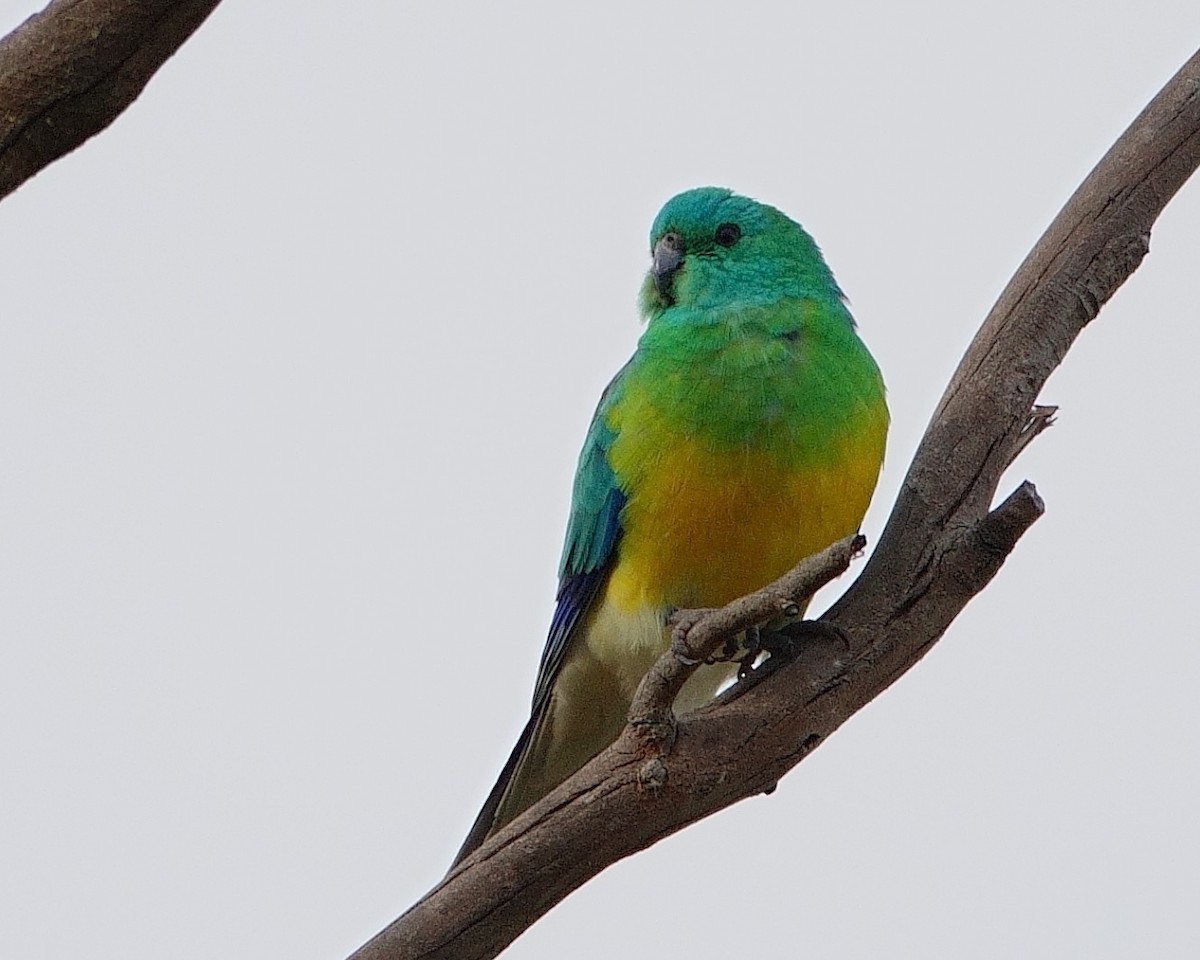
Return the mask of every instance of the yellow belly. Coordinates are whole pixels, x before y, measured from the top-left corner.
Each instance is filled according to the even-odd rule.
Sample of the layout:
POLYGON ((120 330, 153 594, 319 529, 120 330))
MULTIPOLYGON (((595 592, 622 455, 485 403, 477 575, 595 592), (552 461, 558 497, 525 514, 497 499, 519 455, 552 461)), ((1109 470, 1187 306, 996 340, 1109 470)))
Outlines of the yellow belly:
POLYGON ((623 535, 606 594, 621 609, 718 606, 771 582, 806 556, 857 530, 873 492, 882 455, 883 431, 871 431, 877 435, 857 436, 819 466, 799 468, 782 466, 770 458, 742 451, 716 456, 693 441, 678 441, 661 451, 654 469, 643 474, 622 515, 623 535))
MULTIPOLYGON (((886 418, 865 418, 862 430, 828 449, 821 467, 782 467, 775 458, 741 452, 718 457, 694 440, 659 446, 651 469, 640 472, 622 514, 623 530, 614 567, 586 622, 572 660, 581 677, 609 676, 627 703, 645 671, 666 648, 665 614, 671 608, 717 607, 772 582, 805 557, 858 529, 874 489, 882 458, 886 418)), ((699 670, 681 696, 677 707, 683 711, 706 701, 730 673, 730 667, 699 670)))

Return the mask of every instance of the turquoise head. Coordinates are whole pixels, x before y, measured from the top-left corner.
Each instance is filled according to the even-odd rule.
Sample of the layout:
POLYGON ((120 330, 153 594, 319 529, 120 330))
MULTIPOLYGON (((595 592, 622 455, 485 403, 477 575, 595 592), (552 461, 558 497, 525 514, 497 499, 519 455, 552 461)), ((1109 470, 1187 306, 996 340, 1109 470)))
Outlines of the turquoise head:
POLYGON ((746 305, 766 305, 787 297, 820 299, 841 304, 844 298, 814 241, 800 225, 778 210, 724 188, 704 187, 685 191, 667 202, 654 221, 650 237, 652 265, 641 290, 642 313, 650 319, 673 306, 703 310, 746 305))

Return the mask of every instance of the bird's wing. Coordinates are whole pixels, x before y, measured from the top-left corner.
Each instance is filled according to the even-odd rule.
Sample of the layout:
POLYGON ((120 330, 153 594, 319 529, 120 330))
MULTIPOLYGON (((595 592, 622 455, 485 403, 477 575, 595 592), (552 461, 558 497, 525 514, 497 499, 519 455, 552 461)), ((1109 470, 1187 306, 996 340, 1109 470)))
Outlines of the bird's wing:
POLYGON ((514 779, 521 780, 523 765, 543 726, 557 676, 579 627, 591 606, 613 563, 620 534, 620 514, 626 499, 607 458, 615 434, 607 425, 607 414, 619 395, 622 378, 629 365, 625 364, 602 394, 581 454, 573 490, 572 505, 561 563, 557 602, 539 668, 529 720, 461 848, 451 869, 480 845, 496 824, 496 816, 514 779))
POLYGON ((608 453, 615 436, 606 421, 626 366, 621 370, 603 393, 582 450, 574 484, 571 510, 559 572, 559 584, 556 607, 541 660, 531 711, 535 717, 544 708, 577 626, 590 607, 612 564, 620 534, 620 513, 627 499, 609 463, 608 453))

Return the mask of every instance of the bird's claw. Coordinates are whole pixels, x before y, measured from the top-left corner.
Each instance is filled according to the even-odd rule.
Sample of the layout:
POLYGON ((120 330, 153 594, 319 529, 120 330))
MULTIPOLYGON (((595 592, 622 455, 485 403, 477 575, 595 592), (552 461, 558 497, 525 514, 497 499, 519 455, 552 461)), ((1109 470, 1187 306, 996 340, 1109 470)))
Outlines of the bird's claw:
POLYGON ((756 627, 746 631, 748 641, 753 630, 754 643, 739 662, 738 679, 743 681, 754 672, 759 658, 763 654, 767 654, 774 668, 793 660, 798 656, 803 645, 813 641, 834 642, 848 650, 850 645, 846 633, 834 624, 819 620, 804 620, 787 624, 780 628, 756 627))
POLYGON ((743 632, 745 654, 738 660, 737 680, 745 680, 753 671, 760 655, 764 652, 764 638, 766 631, 758 626, 752 626, 743 632))
POLYGON ((671 626, 671 650, 681 662, 688 666, 694 666, 702 662, 711 663, 709 659, 701 660, 695 657, 687 641, 689 633, 702 618, 713 611, 706 609, 675 609, 669 612, 666 623, 671 626))
POLYGON ((844 651, 849 651, 851 645, 849 636, 844 630, 835 624, 822 620, 805 620, 792 625, 788 629, 795 642, 814 641, 829 643, 835 643, 842 647, 844 651))
POLYGON ((707 609, 676 609, 669 613, 666 621, 671 627, 671 650, 687 666, 738 663, 738 680, 744 680, 754 672, 764 654, 778 666, 797 657, 803 644, 814 640, 836 643, 849 650, 849 642, 845 632, 833 624, 819 620, 790 620, 791 616, 799 616, 785 609, 783 616, 789 619, 781 622, 778 618, 769 624, 752 626, 726 639, 720 647, 705 658, 697 658, 688 643, 688 634, 702 619, 714 611, 707 609))

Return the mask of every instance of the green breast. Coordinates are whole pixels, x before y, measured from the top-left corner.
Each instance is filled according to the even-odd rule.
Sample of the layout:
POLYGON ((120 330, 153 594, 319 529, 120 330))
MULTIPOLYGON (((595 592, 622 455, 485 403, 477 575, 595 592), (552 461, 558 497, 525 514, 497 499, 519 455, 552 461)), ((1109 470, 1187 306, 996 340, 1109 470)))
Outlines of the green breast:
POLYGON ((848 323, 799 301, 805 322, 785 325, 776 316, 741 313, 734 321, 716 326, 647 331, 606 420, 615 437, 608 458, 627 501, 622 513, 622 536, 606 597, 625 612, 645 606, 715 606, 767 584, 803 557, 856 530, 869 502, 882 460, 888 418, 878 369, 848 323))
POLYGON ((621 418, 625 426, 653 423, 677 436, 701 442, 713 450, 752 449, 785 465, 822 465, 841 450, 848 435, 861 430, 864 418, 887 422, 883 383, 877 365, 858 337, 843 305, 797 299, 721 313, 671 310, 656 318, 643 336, 626 383, 626 399, 643 410, 626 410, 621 418))

